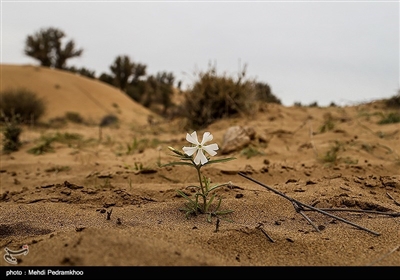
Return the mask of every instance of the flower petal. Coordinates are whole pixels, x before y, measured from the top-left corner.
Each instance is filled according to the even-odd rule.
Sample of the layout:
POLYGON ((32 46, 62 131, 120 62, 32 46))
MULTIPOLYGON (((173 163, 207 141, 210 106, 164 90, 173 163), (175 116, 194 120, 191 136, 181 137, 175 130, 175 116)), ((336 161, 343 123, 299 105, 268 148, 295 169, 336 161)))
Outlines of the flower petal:
POLYGON ((186 138, 187 141, 195 145, 199 145, 200 143, 198 141, 197 132, 195 131, 191 134, 187 133, 186 138))
POLYGON ((184 147, 182 148, 186 155, 187 154, 189 156, 191 156, 199 149, 196 147, 184 147))
POLYGON ((212 140, 213 140, 213 135, 209 132, 204 132, 202 142, 201 140, 201 145, 203 145, 208 142, 212 140))
POLYGON ((208 160, 205 156, 202 149, 199 149, 195 158, 194 161, 197 165, 201 162, 202 166, 203 165, 208 162, 208 160))
POLYGON ((216 150, 220 149, 219 148, 218 145, 214 143, 215 144, 211 144, 209 145, 203 146, 203 150, 207 152, 209 155, 213 156, 217 154, 216 150))

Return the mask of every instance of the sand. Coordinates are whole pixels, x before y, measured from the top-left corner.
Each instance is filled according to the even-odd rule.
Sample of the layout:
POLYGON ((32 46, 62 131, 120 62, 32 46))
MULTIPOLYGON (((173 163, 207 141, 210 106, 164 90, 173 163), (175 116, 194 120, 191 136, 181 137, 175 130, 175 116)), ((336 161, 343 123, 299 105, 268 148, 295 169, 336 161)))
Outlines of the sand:
POLYGON ((0 180, 0 247, 5 255, 5 248, 16 251, 28 245, 29 253, 16 256, 17 264, 12 264, 1 258, 0 265, 5 268, 57 266, 62 267, 206 267, 398 267, 400 263, 400 217, 387 214, 400 212, 400 124, 379 125, 378 121, 388 110, 381 100, 342 107, 286 107, 275 104, 264 104, 255 116, 221 120, 196 133, 211 132, 215 142, 221 147, 224 134, 230 126, 251 126, 259 137, 252 141, 253 155, 246 148, 226 155, 217 154, 213 159, 235 157, 232 161, 203 166, 202 171, 214 184, 231 183, 217 190, 222 199, 221 210, 234 210, 223 218, 213 217, 210 223, 203 214, 186 218, 181 209, 187 201, 177 194, 177 189, 193 195, 188 186, 199 185, 196 170, 189 166, 159 166, 175 160, 168 146, 180 149, 188 144, 185 138, 187 131, 182 128, 182 119, 166 120, 159 118, 150 124, 147 119, 153 113, 125 96, 122 92, 100 82, 61 71, 28 65, 2 65, 2 89, 24 86, 36 91, 47 100, 48 109, 43 121, 62 116, 69 111, 77 112, 91 122, 87 124, 70 123, 61 127, 24 126, 21 136, 22 145, 19 151, 1 155, 0 180), (52 142, 53 151, 38 155, 27 152, 38 145, 43 137, 72 134, 80 135, 81 139, 68 142, 52 142), (109 112, 117 114, 121 122, 117 127, 103 127, 100 139, 98 121, 109 112), (333 129, 323 132, 319 131, 329 116, 334 124, 333 129), (338 150, 335 160, 326 156, 334 146, 338 150), (317 209, 327 209, 324 214, 317 209))

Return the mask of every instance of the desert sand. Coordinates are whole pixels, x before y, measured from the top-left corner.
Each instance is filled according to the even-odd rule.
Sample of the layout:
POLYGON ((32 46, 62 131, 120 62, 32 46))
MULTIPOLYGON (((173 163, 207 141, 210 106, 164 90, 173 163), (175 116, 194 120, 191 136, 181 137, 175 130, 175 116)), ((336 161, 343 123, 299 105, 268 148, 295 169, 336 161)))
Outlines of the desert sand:
POLYGON ((215 183, 231 183, 216 191, 222 198, 221 210, 234 210, 225 216, 229 221, 215 217, 209 223, 204 215, 186 217, 180 209, 187 202, 175 192, 181 190, 190 195, 189 186, 198 185, 197 173, 190 166, 159 166, 176 160, 167 146, 180 150, 189 144, 185 139, 187 133, 180 119, 165 120, 127 97, 121 91, 100 82, 66 72, 28 65, 1 65, 1 89, 25 87, 35 91, 46 100, 47 109, 43 122, 62 116, 67 112, 78 112, 88 123, 82 124, 68 123, 61 127, 24 126, 21 136, 22 146, 18 151, 1 155, 0 178, 0 246, 2 253, 0 264, 4 268, 55 266, 60 267, 100 266, 115 267, 324 267, 400 267, 400 124, 377 124, 388 111, 382 100, 342 107, 287 107, 276 104, 263 104, 255 115, 220 120, 197 132, 200 137, 206 130, 214 135, 213 143, 222 146, 224 134, 231 125, 254 128, 257 136, 248 147, 223 155, 219 152, 213 159, 235 157, 231 161, 204 166, 201 171, 215 183), (52 151, 37 155, 27 152, 40 144, 41 138, 57 135, 81 135, 78 140, 51 142, 52 151), (117 126, 102 128, 100 138, 98 123, 107 113, 115 113, 121 121, 117 126), (11 264, 4 259, 5 248, 16 251, 22 249, 28 244, 29 253, 16 256, 17 264, 11 264), (340 220, 306 207, 297 209, 293 201, 320 209, 345 220, 340 220), (328 117, 334 125, 332 129, 320 132, 328 117), (334 160, 328 156, 333 147, 337 148, 334 160), (271 188, 271 190, 249 179, 253 179, 271 188))

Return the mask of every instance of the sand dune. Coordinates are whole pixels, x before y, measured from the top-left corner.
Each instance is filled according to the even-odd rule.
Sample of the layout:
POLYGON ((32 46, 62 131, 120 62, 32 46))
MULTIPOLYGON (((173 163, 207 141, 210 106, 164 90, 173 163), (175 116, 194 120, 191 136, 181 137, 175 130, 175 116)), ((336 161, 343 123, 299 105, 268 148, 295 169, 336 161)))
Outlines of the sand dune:
POLYGON ((47 121, 59 117, 64 117, 66 112, 70 112, 79 113, 86 121, 94 123, 99 123, 103 117, 110 114, 114 114, 124 122, 129 122, 133 124, 146 125, 148 116, 154 114, 150 111, 137 103, 120 90, 100 81, 82 76, 66 71, 44 67, 28 65, 1 65, 1 90, 24 88, 28 89, 36 93, 39 98, 43 98, 46 104, 47 110, 41 121, 47 121))
MULTIPOLYGON (((19 151, 1 155, 0 182, 0 249, 20 250, 24 244, 29 246, 29 254, 17 256, 18 265, 9 264, 2 258, 0 263, 3 268, 26 266, 109 266, 115 274, 120 266, 198 266, 305 267, 324 266, 339 267, 336 276, 343 277, 343 266, 383 266, 400 267, 400 216, 387 216, 382 213, 400 213, 400 123, 382 125, 377 122, 389 111, 382 101, 343 107, 286 107, 275 104, 264 104, 254 116, 223 119, 198 132, 199 137, 206 130, 214 135, 213 142, 221 146, 224 134, 230 126, 251 126, 258 135, 247 147, 226 155, 236 160, 203 167, 203 172, 214 184, 232 182, 217 192, 222 198, 222 209, 235 210, 229 217, 232 221, 213 219, 210 224, 202 214, 187 219, 180 210, 186 201, 176 193, 177 189, 192 194, 187 186, 199 185, 195 169, 187 166, 158 167, 175 160, 167 146, 179 149, 188 144, 185 130, 179 119, 149 125, 146 118, 152 113, 110 86, 65 72, 30 66, 2 65, 2 88, 26 86, 48 101, 50 109, 45 116, 47 120, 72 111, 95 121, 110 113, 114 113, 129 126, 122 128, 105 127, 102 139, 98 139, 98 127, 70 124, 64 128, 23 127, 21 138, 23 143, 19 151), (73 132, 83 136, 80 140, 51 143, 53 150, 37 155, 27 152, 39 145, 44 134, 73 132), (297 211, 291 201, 240 175, 245 174, 287 196, 319 209, 340 209, 349 211, 330 212, 354 224, 312 211, 297 211), (328 119, 334 125, 324 130, 328 119), (302 214, 310 218, 316 228, 311 225, 302 214)), ((325 271, 320 270, 314 276, 326 277, 325 271)))

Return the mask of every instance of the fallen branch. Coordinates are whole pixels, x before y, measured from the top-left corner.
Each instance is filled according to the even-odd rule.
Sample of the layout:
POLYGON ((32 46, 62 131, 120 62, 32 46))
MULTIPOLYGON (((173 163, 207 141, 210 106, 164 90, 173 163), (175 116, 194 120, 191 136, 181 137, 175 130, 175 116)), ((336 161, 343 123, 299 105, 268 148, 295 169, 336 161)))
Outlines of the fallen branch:
POLYGON ((396 251, 400 248, 399 244, 398 246, 397 246, 387 253, 378 259, 374 261, 367 265, 370 266, 371 266, 377 263, 385 258, 396 251))
POLYGON ((386 193, 389 198, 392 199, 397 206, 400 206, 400 203, 395 200, 389 193, 386 193))
MULTIPOLYGON (((333 218, 335 219, 351 225, 360 229, 364 230, 377 236, 381 234, 371 230, 339 217, 326 212, 327 210, 331 211, 333 209, 328 209, 322 210, 303 203, 292 198, 254 179, 241 172, 237 173, 243 177, 275 193, 285 198, 291 202, 294 207, 296 212, 300 214, 315 228, 317 232, 320 232, 319 228, 302 212, 307 211, 315 211, 333 218)), ((392 213, 380 212, 374 211, 373 213, 388 215, 391 215, 396 217, 400 216, 400 213, 392 213)), ((349 211, 348 209, 337 209, 337 208, 332 211, 349 211)), ((356 210, 359 212, 363 212, 372 213, 371 211, 367 210, 356 210)))
MULTIPOLYGON (((393 217, 400 217, 400 212, 386 212, 370 210, 356 209, 337 208, 319 208, 320 210, 325 211, 336 211, 355 212, 359 212, 372 214, 385 215, 393 217)), ((310 209, 304 209, 304 211, 310 211, 310 209)))
POLYGON ((261 223, 259 223, 259 224, 256 228, 260 229, 265 236, 273 243, 275 242, 268 234, 263 228, 263 224, 261 223))

